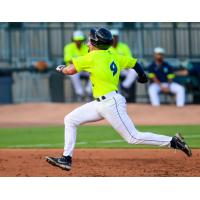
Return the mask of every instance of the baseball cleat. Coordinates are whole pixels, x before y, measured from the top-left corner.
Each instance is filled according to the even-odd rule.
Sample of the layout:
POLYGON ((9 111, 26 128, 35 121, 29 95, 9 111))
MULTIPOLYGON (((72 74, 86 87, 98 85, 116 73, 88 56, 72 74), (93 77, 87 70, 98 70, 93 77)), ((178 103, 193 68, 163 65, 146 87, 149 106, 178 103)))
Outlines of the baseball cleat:
POLYGON ((182 134, 177 133, 172 139, 170 143, 171 147, 175 149, 178 149, 182 151, 189 157, 193 156, 192 155, 191 149, 189 147, 184 140, 184 138, 180 135, 182 134))
POLYGON ((52 165, 55 166, 60 167, 61 169, 69 171, 71 169, 72 161, 72 157, 70 156, 63 156, 59 158, 49 157, 47 156, 45 157, 47 162, 52 165))

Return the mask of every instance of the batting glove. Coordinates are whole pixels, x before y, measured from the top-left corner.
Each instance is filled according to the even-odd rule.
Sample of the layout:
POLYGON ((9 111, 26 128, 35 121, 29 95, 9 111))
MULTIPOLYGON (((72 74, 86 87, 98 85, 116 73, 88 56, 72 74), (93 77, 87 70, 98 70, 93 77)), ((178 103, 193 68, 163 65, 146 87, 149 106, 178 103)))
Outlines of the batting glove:
POLYGON ((60 72, 61 74, 63 70, 63 69, 67 66, 63 65, 60 65, 56 67, 56 71, 60 72))

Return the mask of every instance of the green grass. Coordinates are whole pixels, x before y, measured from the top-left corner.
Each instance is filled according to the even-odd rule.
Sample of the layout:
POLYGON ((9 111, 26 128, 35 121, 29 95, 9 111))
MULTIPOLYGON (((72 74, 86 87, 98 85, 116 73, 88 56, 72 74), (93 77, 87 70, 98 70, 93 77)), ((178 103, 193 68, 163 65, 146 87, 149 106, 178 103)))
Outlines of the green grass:
MULTIPOLYGON (((64 127, 36 127, 32 128, 0 128, 0 148, 63 148, 64 138, 64 127)), ((81 148, 137 148, 141 147, 149 148, 148 146, 136 145, 131 145, 124 142, 120 136, 109 126, 79 126, 78 130, 76 147, 81 148)), ((194 148, 200 148, 200 125, 174 125, 172 126, 138 126, 137 128, 141 131, 146 131, 151 132, 160 133, 173 136, 177 132, 181 132, 186 139, 189 144, 194 148)))

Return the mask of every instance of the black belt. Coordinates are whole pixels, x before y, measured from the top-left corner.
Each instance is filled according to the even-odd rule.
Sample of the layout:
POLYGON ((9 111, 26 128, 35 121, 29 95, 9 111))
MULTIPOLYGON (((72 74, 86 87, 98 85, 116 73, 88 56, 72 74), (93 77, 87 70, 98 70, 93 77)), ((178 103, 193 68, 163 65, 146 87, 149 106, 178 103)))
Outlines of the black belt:
MULTIPOLYGON (((104 96, 102 96, 98 98, 95 99, 100 102, 101 100, 105 100, 107 98, 104 96)), ((118 91, 114 91, 117 93, 118 93, 118 91)))

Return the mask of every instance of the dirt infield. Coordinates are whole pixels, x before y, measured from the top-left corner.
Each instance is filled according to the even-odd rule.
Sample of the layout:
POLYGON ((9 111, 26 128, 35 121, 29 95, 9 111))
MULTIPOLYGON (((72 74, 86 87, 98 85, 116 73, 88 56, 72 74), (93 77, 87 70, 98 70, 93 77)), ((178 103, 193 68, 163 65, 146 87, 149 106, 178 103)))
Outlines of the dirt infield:
MULTIPOLYGON (((66 114, 81 105, 80 104, 48 103, 36 103, 34 104, 31 103, 27 104, 5 105, 0 105, 0 127, 11 127, 28 126, 32 126, 59 125, 63 125, 63 119, 66 114)), ((189 124, 200 124, 200 106, 196 105, 192 105, 186 106, 182 108, 178 108, 173 105, 163 105, 157 108, 144 104, 128 104, 128 112, 130 116, 133 120, 136 125, 156 125, 189 124)), ((105 119, 95 124, 106 124, 105 119)))
POLYGON ((16 149, 0 149, 0 176, 40 176, 44 177, 49 176, 64 176, 68 177, 75 176, 104 176, 155 176, 200 176, 200 150, 193 150, 193 155, 190 159, 180 152, 173 153, 173 150, 164 149, 160 150, 156 149, 94 149, 79 149, 75 150, 72 170, 68 172, 52 166, 45 161, 44 156, 48 155, 51 156, 59 156, 63 151, 59 149, 16 149))
MULTIPOLYGON (((63 171, 50 165, 45 161, 44 156, 58 156, 62 154, 62 149, 0 149, 0 176, 200 176, 200 150, 193 150, 193 158, 188 158, 180 152, 175 153, 171 150, 164 149, 160 150, 156 149, 76 149, 73 162, 73 169, 69 172, 63 171)), ((0 105, 0 128, 5 127, 21 127, 55 125, 63 125, 63 119, 65 115, 81 104, 66 104, 44 103, 37 103, 33 104, 0 105)), ((136 125, 147 125, 190 124, 200 124, 200 106, 193 105, 180 108, 170 105, 156 108, 149 105, 137 104, 128 104, 128 113, 136 125)), ((94 124, 107 124, 104 120, 94 124)))

